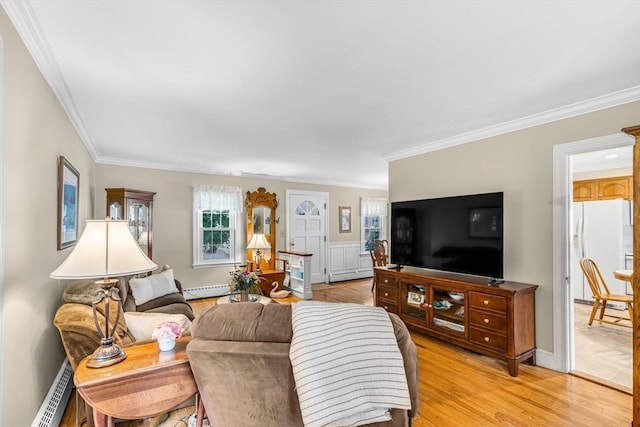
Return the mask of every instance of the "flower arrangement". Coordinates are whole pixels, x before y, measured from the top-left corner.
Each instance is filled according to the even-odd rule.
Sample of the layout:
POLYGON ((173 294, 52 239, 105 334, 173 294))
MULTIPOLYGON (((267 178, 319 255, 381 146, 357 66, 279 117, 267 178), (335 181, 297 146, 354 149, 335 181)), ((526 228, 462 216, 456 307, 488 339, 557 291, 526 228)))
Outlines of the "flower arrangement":
POLYGON ((260 277, 254 272, 244 272, 237 269, 229 273, 231 276, 230 282, 231 292, 246 292, 256 294, 262 294, 259 285, 260 277))
POLYGON ((173 321, 166 321, 159 324, 154 330, 152 334, 152 339, 161 339, 171 337, 177 338, 181 337, 182 333, 181 327, 177 322, 173 321))

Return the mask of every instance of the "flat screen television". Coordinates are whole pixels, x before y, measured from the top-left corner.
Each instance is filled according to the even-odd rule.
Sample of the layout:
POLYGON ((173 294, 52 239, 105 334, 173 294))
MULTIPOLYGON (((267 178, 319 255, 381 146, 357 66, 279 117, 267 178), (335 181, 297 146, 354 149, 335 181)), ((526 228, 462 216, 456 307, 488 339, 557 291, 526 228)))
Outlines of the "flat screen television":
POLYGON ((503 192, 396 202, 391 203, 390 240, 390 261, 398 267, 410 266, 490 277, 495 283, 503 278, 503 192))

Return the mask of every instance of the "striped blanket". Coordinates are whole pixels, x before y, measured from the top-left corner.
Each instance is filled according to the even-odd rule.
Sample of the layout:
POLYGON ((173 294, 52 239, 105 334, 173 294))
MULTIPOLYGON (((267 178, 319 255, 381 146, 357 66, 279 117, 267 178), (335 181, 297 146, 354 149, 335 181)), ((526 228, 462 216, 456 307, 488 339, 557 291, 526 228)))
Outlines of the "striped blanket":
POLYGON ((292 317, 293 335, 290 350, 290 357, 303 420, 306 427, 334 426, 354 426, 390 420, 390 408, 410 409, 410 399, 402 357, 396 341, 392 323, 383 308, 354 304, 338 304, 304 301, 292 305, 292 317))

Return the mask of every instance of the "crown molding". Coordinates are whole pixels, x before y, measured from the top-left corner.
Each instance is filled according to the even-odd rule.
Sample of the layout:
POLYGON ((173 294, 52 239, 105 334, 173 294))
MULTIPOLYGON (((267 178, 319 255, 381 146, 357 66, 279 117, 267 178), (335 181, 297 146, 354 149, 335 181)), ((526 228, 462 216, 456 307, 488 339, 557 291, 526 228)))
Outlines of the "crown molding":
POLYGON ((319 178, 305 178, 285 176, 261 174, 255 174, 244 172, 237 174, 230 171, 214 170, 204 168, 179 166, 174 164, 148 162, 107 157, 98 157, 95 163, 114 166, 131 167, 190 173, 195 173, 222 176, 233 178, 265 180, 304 184, 309 184, 350 188, 354 188, 376 190, 388 190, 386 183, 383 185, 378 185, 359 182, 345 182, 326 180, 319 178))
POLYGON ((83 123, 56 61, 38 22, 28 2, 24 2, 20 0, 0 0, 1 4, 31 55, 42 75, 49 85, 79 136, 85 146, 94 160, 97 158, 96 153, 91 143, 91 138, 83 123))
POLYGON ((554 109, 477 130, 424 144, 404 150, 397 151, 384 156, 385 160, 392 161, 414 156, 447 148, 532 127, 620 105, 640 100, 640 85, 608 94, 554 109))

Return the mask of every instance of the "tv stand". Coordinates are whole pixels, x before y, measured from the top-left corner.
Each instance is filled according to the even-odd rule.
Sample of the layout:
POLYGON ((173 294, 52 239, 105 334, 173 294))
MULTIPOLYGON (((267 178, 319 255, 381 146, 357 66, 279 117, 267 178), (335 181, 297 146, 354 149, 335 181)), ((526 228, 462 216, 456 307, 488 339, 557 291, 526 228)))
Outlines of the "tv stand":
POLYGON ((520 362, 526 362, 535 366, 535 291, 538 286, 527 284, 495 280, 487 287, 487 278, 433 270, 408 268, 401 271, 386 267, 376 267, 374 271, 375 277, 375 304, 390 312, 396 313, 410 328, 478 353, 505 361, 510 375, 517 376, 520 362))

